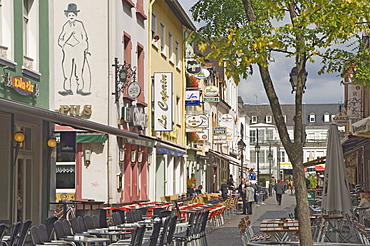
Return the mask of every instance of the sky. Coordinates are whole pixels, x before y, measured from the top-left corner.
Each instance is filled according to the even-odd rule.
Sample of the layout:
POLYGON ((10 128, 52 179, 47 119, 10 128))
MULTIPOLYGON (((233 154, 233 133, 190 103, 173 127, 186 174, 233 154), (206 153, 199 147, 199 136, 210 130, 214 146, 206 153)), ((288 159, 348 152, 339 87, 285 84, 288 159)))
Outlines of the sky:
MULTIPOLYGON (((339 104, 344 102, 344 87, 340 82, 342 80, 338 73, 318 75, 317 72, 322 68, 319 60, 314 63, 307 63, 307 67, 308 75, 306 85, 307 88, 303 97, 303 102, 307 104, 339 104)), ((271 63, 269 70, 274 84, 275 89, 281 104, 294 104, 294 94, 291 94, 291 87, 289 81, 289 74, 294 65, 294 58, 285 58, 284 56, 277 54, 271 54, 275 58, 275 62, 271 63)), ((239 94, 245 103, 254 104, 268 104, 268 100, 259 73, 258 68, 254 66, 254 74, 246 79, 240 82, 238 88, 239 94)), ((188 14, 191 19, 192 17, 189 10, 198 0, 178 0, 184 9, 188 14)), ((198 23, 194 22, 196 27, 200 27, 198 23)))

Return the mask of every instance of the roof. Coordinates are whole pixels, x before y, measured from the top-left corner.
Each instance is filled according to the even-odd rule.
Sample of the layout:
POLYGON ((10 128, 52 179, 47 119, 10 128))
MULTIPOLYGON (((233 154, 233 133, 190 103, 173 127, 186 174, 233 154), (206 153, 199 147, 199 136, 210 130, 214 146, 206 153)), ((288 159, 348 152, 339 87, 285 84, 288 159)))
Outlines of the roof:
POLYGON ((195 25, 193 23, 184 10, 178 0, 165 0, 168 5, 172 11, 182 24, 183 25, 189 29, 195 31, 196 29, 195 25))

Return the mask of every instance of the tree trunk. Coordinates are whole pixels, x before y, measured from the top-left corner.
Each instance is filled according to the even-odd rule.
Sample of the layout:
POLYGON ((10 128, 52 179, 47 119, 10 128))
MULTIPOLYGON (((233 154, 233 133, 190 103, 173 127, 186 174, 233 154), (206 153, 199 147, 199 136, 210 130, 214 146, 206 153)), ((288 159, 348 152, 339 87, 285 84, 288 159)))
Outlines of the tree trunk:
MULTIPOLYGON (((306 188, 305 176, 303 164, 303 156, 302 133, 301 128, 302 130, 302 100, 296 98, 296 108, 294 142, 290 140, 289 136, 283 116, 278 98, 275 92, 268 68, 263 66, 259 66, 260 73, 265 90, 269 100, 281 141, 289 157, 293 167, 294 183, 296 191, 296 200, 298 213, 300 246, 309 246, 313 245, 310 218, 310 214, 306 188)), ((302 97, 302 92, 298 93, 297 97, 302 97)))

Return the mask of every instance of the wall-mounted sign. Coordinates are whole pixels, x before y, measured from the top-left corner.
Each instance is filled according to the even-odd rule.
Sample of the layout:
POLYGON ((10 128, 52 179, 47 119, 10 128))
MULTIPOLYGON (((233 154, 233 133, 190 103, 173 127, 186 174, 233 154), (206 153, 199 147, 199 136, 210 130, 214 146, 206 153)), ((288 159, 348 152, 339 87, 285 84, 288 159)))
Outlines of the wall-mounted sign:
POLYGON ((232 115, 228 114, 224 114, 220 117, 220 121, 223 122, 232 122, 234 119, 232 115))
POLYGON ((130 107, 130 115, 131 113, 130 120, 130 125, 133 126, 137 127, 141 130, 144 130, 147 126, 147 116, 144 110, 144 107, 139 107, 135 105, 134 105, 130 107))
POLYGON ((8 87, 13 87, 13 88, 17 93, 21 95, 26 96, 33 94, 34 96, 38 96, 39 94, 39 89, 38 84, 33 84, 27 79, 21 76, 16 76, 12 78, 10 77, 10 73, 5 73, 5 75, 2 75, 2 78, 1 83, 8 87))
POLYGON ((194 115, 196 116, 190 116, 185 119, 185 122, 188 127, 200 127, 198 126, 202 125, 204 119, 198 115, 194 115))
POLYGON ((362 86, 358 85, 350 84, 348 84, 348 93, 347 91, 348 98, 346 110, 346 114, 352 119, 360 118, 362 113, 362 90, 363 92, 362 86))
POLYGON ((205 102, 219 102, 219 100, 220 102, 219 97, 204 97, 203 100, 205 102))
POLYGON ((217 134, 226 134, 227 129, 225 128, 227 127, 214 127, 214 132, 212 133, 217 134))
POLYGON ((209 137, 209 130, 207 129, 203 129, 203 131, 198 133, 197 133, 199 137, 199 141, 208 141, 209 137))
POLYGON ((197 74, 201 72, 202 71, 201 64, 198 62, 194 60, 188 60, 186 64, 186 71, 191 74, 197 74))
POLYGON ((332 118, 333 123, 337 124, 339 126, 343 126, 347 124, 350 118, 350 117, 345 114, 346 113, 339 112, 341 113, 338 113, 334 116, 332 118))
POLYGON ((214 97, 218 96, 219 92, 219 91, 218 87, 214 86, 207 86, 206 88, 205 86, 204 92, 204 96, 207 97, 214 97))
POLYGON ((60 105, 59 109, 55 110, 55 111, 60 113, 62 114, 69 115, 75 117, 89 118, 92 114, 92 106, 90 105, 82 105, 84 106, 78 105, 60 105))
POLYGON ((194 74, 195 77, 199 79, 203 79, 208 77, 210 74, 210 72, 206 69, 202 69, 201 72, 197 73, 199 74, 194 74))
POLYGON ((61 152, 70 152, 75 153, 76 151, 76 132, 74 131, 62 131, 64 132, 60 132, 60 144, 61 152))
POLYGON ((173 85, 172 77, 172 73, 154 73, 154 131, 172 131, 173 113, 172 87, 173 85))
POLYGON ((185 93, 185 105, 200 105, 200 91, 198 90, 187 90, 185 93))
POLYGON ((133 99, 134 99, 138 98, 141 93, 141 87, 139 83, 137 82, 133 82, 131 83, 130 83, 127 89, 128 96, 133 99))

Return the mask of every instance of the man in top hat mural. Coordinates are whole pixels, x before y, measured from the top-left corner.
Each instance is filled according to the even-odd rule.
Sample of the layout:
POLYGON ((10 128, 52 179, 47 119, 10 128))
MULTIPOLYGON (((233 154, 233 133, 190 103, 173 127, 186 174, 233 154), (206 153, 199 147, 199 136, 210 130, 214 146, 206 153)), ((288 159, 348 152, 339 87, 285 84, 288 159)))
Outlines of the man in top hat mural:
POLYGON ((91 73, 87 57, 90 53, 88 51, 89 45, 86 31, 82 22, 76 19, 77 15, 80 10, 77 9, 77 5, 73 3, 70 3, 64 13, 69 20, 63 25, 62 31, 58 39, 58 44, 62 49, 63 54, 62 63, 63 77, 64 75, 63 91, 58 91, 59 94, 64 96, 73 95, 72 86, 72 79, 74 78, 77 86, 76 93, 85 96, 90 95, 91 79, 91 73), (83 78, 85 74, 86 78, 83 78))

